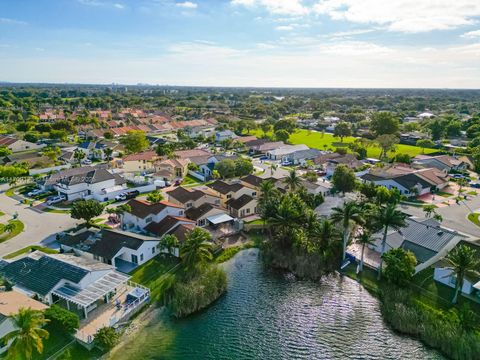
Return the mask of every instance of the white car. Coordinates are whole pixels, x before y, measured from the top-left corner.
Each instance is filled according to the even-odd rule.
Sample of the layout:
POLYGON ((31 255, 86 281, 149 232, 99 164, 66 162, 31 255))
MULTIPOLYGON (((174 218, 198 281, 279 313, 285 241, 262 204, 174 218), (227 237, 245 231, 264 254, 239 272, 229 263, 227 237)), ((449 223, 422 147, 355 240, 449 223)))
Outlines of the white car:
POLYGON ((27 193, 28 197, 31 197, 39 195, 43 193, 44 191, 40 189, 36 189, 34 190, 33 190, 27 193))
POLYGON ((66 197, 62 195, 58 195, 51 198, 47 201, 47 205, 52 205, 66 200, 66 197))
POLYGON ((93 162, 89 159, 84 159, 83 161, 82 159, 82 164, 85 165, 91 165, 92 163, 93 162))

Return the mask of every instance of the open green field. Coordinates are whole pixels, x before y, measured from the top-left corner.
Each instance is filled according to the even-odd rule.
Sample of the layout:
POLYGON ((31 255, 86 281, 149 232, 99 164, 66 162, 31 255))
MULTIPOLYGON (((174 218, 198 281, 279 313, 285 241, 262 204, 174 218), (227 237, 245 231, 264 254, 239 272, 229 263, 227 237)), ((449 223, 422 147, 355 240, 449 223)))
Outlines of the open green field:
MULTIPOLYGON (((338 147, 345 146, 349 143, 353 142, 358 138, 352 137, 345 137, 342 144, 339 138, 335 137, 331 134, 327 133, 323 133, 315 131, 311 131, 300 129, 290 136, 289 141, 293 144, 304 144, 312 148, 315 148, 321 150, 333 150, 338 147)), ((408 145, 398 144, 395 154, 403 153, 413 157, 422 153, 422 149, 419 147, 408 145)), ((380 148, 376 146, 367 147, 368 157, 378 158, 381 152, 380 148)), ((425 154, 433 153, 439 151, 436 149, 425 149, 425 154)), ((264 134, 260 129, 255 132, 256 137, 264 134)), ((394 152, 389 154, 393 156, 394 152)))

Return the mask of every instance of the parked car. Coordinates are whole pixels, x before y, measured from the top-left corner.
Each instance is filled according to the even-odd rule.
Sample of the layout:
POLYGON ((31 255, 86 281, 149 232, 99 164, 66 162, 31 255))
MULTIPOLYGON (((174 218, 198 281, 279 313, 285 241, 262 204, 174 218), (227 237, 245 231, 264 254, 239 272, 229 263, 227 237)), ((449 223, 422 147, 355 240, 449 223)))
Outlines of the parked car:
POLYGON ((183 179, 177 179, 174 184, 174 186, 178 186, 182 183, 183 179))
POLYGON ((52 205, 66 200, 66 197, 63 195, 56 195, 58 196, 53 196, 47 200, 47 205, 52 205))
POLYGON ((470 187, 475 188, 480 188, 480 183, 476 182, 473 182, 469 184, 470 187))
POLYGON ((43 191, 45 190, 38 189, 34 189, 36 190, 33 190, 27 193, 28 197, 31 197, 39 195, 45 192, 43 191))
POLYGON ((459 174, 452 174, 451 177, 455 179, 462 179, 467 178, 465 175, 459 174))
POLYGON ((82 159, 82 164, 85 165, 91 165, 92 163, 93 162, 89 159, 84 159, 83 161, 82 159))
POLYGON ((292 165, 292 162, 291 162, 287 160, 288 161, 283 161, 281 162, 281 166, 288 166, 292 165))
POLYGON ((117 201, 122 201, 134 198, 140 194, 138 190, 134 190, 130 191, 124 192, 116 196, 115 199, 117 201))

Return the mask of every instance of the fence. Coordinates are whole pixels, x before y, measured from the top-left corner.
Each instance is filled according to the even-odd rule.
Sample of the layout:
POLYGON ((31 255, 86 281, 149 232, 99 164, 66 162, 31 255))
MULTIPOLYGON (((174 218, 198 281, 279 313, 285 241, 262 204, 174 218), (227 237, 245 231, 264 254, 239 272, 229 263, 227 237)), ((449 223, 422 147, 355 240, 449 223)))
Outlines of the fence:
POLYGON ((29 175, 32 175, 45 174, 53 171, 57 171, 70 168, 72 166, 69 164, 65 164, 67 165, 62 165, 53 167, 38 169, 30 169, 29 171, 29 175))

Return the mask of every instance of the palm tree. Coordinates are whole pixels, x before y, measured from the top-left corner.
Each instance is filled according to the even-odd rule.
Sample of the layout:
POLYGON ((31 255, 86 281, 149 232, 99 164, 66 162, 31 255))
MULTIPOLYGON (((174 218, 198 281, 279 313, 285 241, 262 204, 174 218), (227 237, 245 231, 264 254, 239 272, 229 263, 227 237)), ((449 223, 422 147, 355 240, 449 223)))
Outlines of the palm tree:
POLYGON ((345 261, 346 255, 346 250, 348 242, 350 238, 351 232, 354 226, 363 224, 364 220, 361 214, 361 210, 354 201, 348 201, 341 207, 334 207, 332 210, 331 220, 335 223, 342 224, 343 232, 343 250, 342 261, 345 261))
POLYGON ((11 343, 6 356, 5 359, 10 360, 31 360, 35 349, 40 355, 43 351, 43 339, 48 339, 50 333, 42 328, 48 321, 44 316, 42 312, 33 310, 29 308, 21 308, 17 314, 11 317, 15 326, 15 330, 14 330, 3 337, 2 341, 5 343, 11 343))
POLYGON ((79 150, 75 150, 74 153, 74 158, 78 163, 80 165, 82 160, 85 158, 85 153, 83 151, 79 150))
POLYGON ((301 221, 304 214, 304 209, 299 209, 298 204, 299 198, 294 194, 286 194, 276 206, 270 215, 269 213, 268 223, 271 225, 269 229, 274 229, 278 236, 277 239, 279 240, 282 247, 287 248, 290 244, 292 240, 292 230, 294 230, 301 221))
POLYGON ((187 233, 184 243, 180 249, 180 257, 185 269, 189 272, 194 269, 199 265, 203 264, 211 260, 213 256, 212 251, 211 234, 202 228, 195 228, 187 233))
POLYGON ((359 271, 361 272, 363 271, 364 261, 364 251, 366 246, 374 244, 374 240, 371 235, 369 231, 365 230, 364 230, 360 236, 356 239, 356 242, 361 245, 361 255, 359 271))
POLYGON ((278 167, 278 165, 272 162, 270 165, 270 171, 272 177, 273 175, 277 169, 278 167))
POLYGON ((16 226, 14 222, 10 221, 7 224, 3 225, 2 230, 2 231, 7 233, 11 233, 15 230, 16 226))
POLYGON ((111 157, 113 153, 113 150, 110 148, 106 148, 103 150, 104 156, 105 156, 107 161, 111 160, 111 157))
POLYGON ((284 183, 288 185, 290 191, 295 191, 301 184, 301 178, 299 177, 294 169, 292 169, 289 173, 289 175, 284 179, 284 183))
POLYGON ((456 277, 455 290, 455 294, 452 300, 453 304, 457 303, 458 297, 460 290, 463 286, 465 276, 479 276, 480 266, 480 260, 476 251, 472 248, 466 245, 458 246, 451 252, 445 258, 449 265, 448 268, 454 273, 456 277))
POLYGON ((378 279, 381 279, 381 274, 383 262, 383 255, 385 252, 388 229, 392 228, 398 231, 407 224, 405 222, 406 215, 400 211, 396 209, 396 204, 391 203, 384 206, 380 206, 377 210, 373 212, 372 217, 373 223, 380 228, 383 229, 383 235, 381 249, 381 257, 378 272, 378 279))
POLYGON ((434 205, 433 204, 429 205, 425 205, 423 206, 423 210, 425 214, 426 218, 430 218, 431 217, 435 214, 435 209, 438 208, 434 205))

